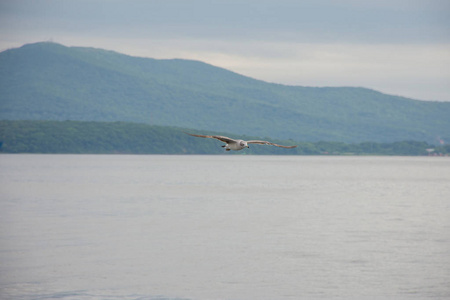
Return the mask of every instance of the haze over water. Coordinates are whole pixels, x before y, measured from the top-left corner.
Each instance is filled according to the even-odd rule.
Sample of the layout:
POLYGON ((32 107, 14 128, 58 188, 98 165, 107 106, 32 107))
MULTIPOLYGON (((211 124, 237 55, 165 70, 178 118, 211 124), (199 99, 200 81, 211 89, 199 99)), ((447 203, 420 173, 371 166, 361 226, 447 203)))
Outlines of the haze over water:
POLYGON ((311 298, 404 299, 450 299, 450 160, 446 158, 412 157, 315 157, 295 156, 155 156, 97 155, 0 155, 0 294, 2 299, 206 299, 307 299, 311 298))

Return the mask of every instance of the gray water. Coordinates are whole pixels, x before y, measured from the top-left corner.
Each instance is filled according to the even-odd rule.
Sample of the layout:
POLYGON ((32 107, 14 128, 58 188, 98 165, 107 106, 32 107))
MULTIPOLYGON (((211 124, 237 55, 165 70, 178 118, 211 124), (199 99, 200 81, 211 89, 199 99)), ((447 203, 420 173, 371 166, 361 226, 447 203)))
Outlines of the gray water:
POLYGON ((219 156, 33 155, 0 155, 0 264, 0 295, 2 299, 260 299, 450 299, 450 159, 434 157, 367 157, 219 156))

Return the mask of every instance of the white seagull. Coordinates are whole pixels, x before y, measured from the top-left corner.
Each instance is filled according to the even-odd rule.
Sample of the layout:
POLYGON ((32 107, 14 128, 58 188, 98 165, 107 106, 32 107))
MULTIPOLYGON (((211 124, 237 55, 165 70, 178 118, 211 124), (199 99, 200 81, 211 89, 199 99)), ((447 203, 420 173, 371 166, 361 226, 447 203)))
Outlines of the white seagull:
POLYGON ((285 146, 276 144, 268 141, 256 140, 252 140, 246 141, 238 139, 232 139, 228 137, 215 135, 204 135, 192 134, 184 132, 187 134, 196 137, 209 138, 213 138, 221 141, 225 143, 227 143, 221 147, 224 147, 226 151, 234 150, 236 151, 241 150, 245 148, 249 148, 248 144, 256 144, 271 145, 283 148, 286 148, 291 149, 297 147, 297 145, 291 146, 285 146))

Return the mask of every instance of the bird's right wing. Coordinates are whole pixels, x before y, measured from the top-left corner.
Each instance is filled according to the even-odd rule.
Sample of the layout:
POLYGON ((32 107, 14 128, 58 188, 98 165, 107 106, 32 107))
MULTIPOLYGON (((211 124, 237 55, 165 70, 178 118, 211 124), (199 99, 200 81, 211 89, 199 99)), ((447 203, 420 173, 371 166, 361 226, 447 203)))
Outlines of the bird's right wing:
POLYGON ((246 144, 257 144, 268 145, 272 145, 277 147, 286 148, 290 149, 298 147, 296 146, 298 145, 290 146, 285 146, 273 143, 268 141, 255 140, 251 140, 246 142, 248 143, 246 144))
POLYGON ((184 132, 187 134, 196 137, 209 138, 213 138, 221 141, 225 143, 232 143, 237 141, 235 140, 224 136, 212 135, 204 135, 192 134, 184 132))

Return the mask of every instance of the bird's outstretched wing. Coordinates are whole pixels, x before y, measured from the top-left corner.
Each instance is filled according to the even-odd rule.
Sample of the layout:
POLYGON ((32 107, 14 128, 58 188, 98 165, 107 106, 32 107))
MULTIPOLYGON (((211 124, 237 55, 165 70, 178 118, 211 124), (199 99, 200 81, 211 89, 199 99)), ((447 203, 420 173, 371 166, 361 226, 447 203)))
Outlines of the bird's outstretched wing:
POLYGON ((287 148, 290 149, 298 147, 296 146, 298 145, 290 146, 285 146, 273 143, 268 141, 255 140, 254 140, 247 141, 247 144, 256 144, 271 145, 283 148, 287 148))
POLYGON ((192 134, 184 132, 185 133, 192 136, 196 137, 209 138, 213 138, 221 141, 225 143, 232 143, 237 141, 235 140, 224 136, 212 135, 204 135, 192 134))

